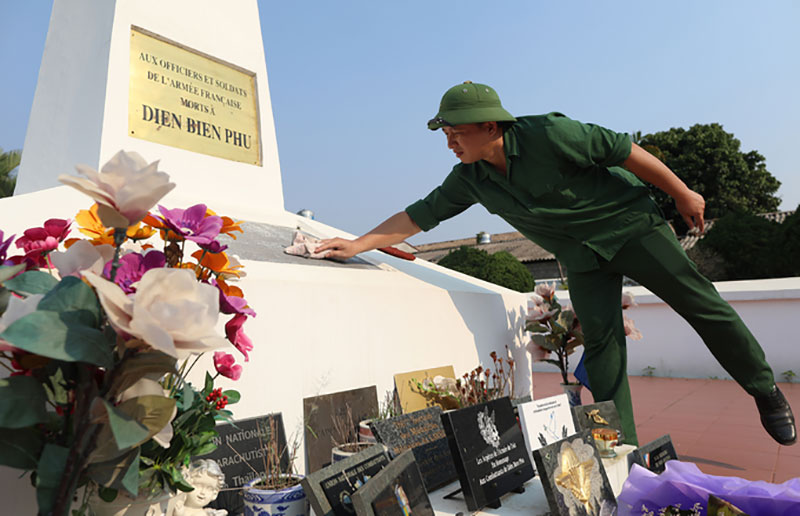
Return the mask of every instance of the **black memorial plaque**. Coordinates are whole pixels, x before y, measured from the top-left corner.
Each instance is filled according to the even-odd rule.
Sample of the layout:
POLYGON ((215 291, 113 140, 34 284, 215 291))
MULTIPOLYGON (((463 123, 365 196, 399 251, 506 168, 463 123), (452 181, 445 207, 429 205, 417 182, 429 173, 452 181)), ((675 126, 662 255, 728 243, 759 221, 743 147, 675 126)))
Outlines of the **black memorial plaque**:
POLYGON ((628 456, 628 465, 629 471, 633 464, 637 464, 653 472, 660 474, 665 470, 667 461, 672 460, 677 460, 678 457, 670 436, 667 434, 632 451, 628 456))
POLYGON ((352 497, 355 511, 358 516, 434 516, 434 512, 423 483, 421 474, 410 449, 402 453, 355 492, 352 497))
POLYGON ((354 491, 363 485, 382 469, 388 465, 390 461, 382 445, 376 445, 332 464, 305 477, 301 481, 302 486, 310 501, 316 515, 325 516, 349 516, 355 513, 352 501, 352 495, 354 491))
POLYGON ((595 447, 590 430, 584 430, 576 434, 533 451, 534 461, 553 516, 596 516, 616 513, 617 504, 598 451, 595 447))
POLYGON ((331 449, 338 444, 345 444, 337 433, 336 425, 349 427, 351 421, 353 435, 357 436, 359 421, 372 418, 378 413, 377 391, 375 386, 362 388, 302 399, 305 425, 304 436, 308 472, 315 472, 331 463, 331 449))
POLYGON ((392 458, 399 456, 403 451, 412 450, 423 479, 426 489, 430 492, 457 479, 457 474, 441 419, 442 408, 435 406, 389 419, 371 421, 370 426, 378 442, 386 445, 392 458))
POLYGON ((243 503, 241 488, 248 482, 267 473, 264 458, 272 438, 277 437, 277 445, 281 455, 281 467, 285 472, 288 468, 288 452, 284 426, 281 412, 263 416, 215 425, 219 435, 214 440, 218 448, 210 453, 198 458, 215 460, 225 475, 225 485, 214 502, 209 507, 228 510, 229 514, 238 514, 243 511, 243 503), (276 430, 277 436, 271 435, 271 429, 276 430))
POLYGON ((512 491, 521 492, 523 483, 532 478, 534 473, 523 437, 509 398, 507 397, 441 414, 442 420, 467 506, 471 512, 488 505, 496 508, 500 506, 499 498, 512 491))
POLYGON ((613 401, 604 401, 592 404, 571 407, 576 431, 591 430, 595 428, 608 428, 620 431, 620 439, 625 437, 623 431, 619 414, 613 401))

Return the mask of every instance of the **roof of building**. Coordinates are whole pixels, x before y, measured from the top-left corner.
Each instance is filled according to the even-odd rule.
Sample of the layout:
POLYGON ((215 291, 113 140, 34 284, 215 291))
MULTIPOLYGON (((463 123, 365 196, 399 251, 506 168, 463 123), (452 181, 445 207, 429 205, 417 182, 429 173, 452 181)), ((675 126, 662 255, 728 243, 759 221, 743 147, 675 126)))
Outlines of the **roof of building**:
MULTIPOLYGON (((486 251, 491 254, 501 251, 507 251, 523 263, 532 262, 555 260, 555 256, 526 238, 519 232, 505 232, 491 235, 491 243, 477 244, 477 237, 473 237, 432 243, 416 245, 414 251, 410 251, 418 257, 435 263, 452 251, 464 246, 472 247, 486 251)), ((686 250, 691 249, 703 236, 694 231, 690 231, 686 236, 680 238, 681 246, 686 250)), ((761 216, 780 223, 784 221, 786 217, 792 214, 794 210, 761 214, 761 216)), ((715 219, 705 221, 706 232, 713 226, 715 219)))

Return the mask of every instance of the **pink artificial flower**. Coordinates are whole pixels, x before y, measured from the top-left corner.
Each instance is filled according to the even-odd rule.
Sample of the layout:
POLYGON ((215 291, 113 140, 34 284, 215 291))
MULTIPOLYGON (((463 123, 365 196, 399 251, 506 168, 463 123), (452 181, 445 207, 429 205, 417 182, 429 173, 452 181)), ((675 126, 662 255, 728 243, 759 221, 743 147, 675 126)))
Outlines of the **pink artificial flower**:
POLYGON ((643 337, 641 333, 635 326, 633 320, 623 314, 624 327, 625 331, 625 335, 633 340, 639 340, 643 337))
POLYGON ((52 218, 48 220, 44 223, 44 227, 31 228, 24 231, 23 235, 14 244, 25 252, 25 257, 38 261, 45 254, 56 249, 61 241, 67 236, 70 230, 71 220, 59 219, 52 218))
POLYGON ((542 323, 547 321, 557 314, 558 310, 557 309, 547 310, 551 307, 545 303, 546 304, 537 305, 529 307, 529 311, 526 320, 538 322, 542 323))
POLYGON ((235 358, 233 355, 220 351, 214 353, 213 358, 215 367, 218 373, 233 380, 237 380, 240 378, 242 371, 242 365, 235 365, 235 358))
POLYGON ((547 350, 536 344, 532 340, 527 344, 526 348, 531 354, 533 362, 542 361, 550 357, 551 351, 547 350))
POLYGON ((622 292, 621 305, 623 310, 637 305, 635 301, 634 295, 630 292, 622 292))
POLYGON ((228 339, 245 357, 245 361, 249 361, 248 351, 249 353, 253 348, 252 340, 244 334, 242 327, 247 318, 245 314, 238 313, 225 325, 226 335, 228 339))
POLYGON ((534 292, 538 295, 542 297, 544 301, 551 302, 555 294, 555 283, 543 283, 536 286, 534 292))

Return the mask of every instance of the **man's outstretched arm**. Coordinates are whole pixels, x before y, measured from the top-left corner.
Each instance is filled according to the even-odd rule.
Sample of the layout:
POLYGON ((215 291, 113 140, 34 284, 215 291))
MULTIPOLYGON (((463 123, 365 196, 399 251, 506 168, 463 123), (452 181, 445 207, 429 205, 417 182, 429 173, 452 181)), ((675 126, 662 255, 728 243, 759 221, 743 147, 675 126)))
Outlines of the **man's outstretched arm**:
POLYGON ((422 231, 404 210, 390 217, 368 233, 354 240, 335 238, 322 240, 322 245, 315 250, 319 252, 329 251, 325 257, 344 260, 363 252, 399 243, 422 231))
POLYGON ((630 154, 623 164, 629 170, 641 179, 654 185, 672 197, 675 201, 677 209, 691 230, 696 226, 702 234, 704 230, 704 216, 705 200, 701 195, 688 188, 684 182, 679 178, 661 161, 638 145, 634 143, 630 154))

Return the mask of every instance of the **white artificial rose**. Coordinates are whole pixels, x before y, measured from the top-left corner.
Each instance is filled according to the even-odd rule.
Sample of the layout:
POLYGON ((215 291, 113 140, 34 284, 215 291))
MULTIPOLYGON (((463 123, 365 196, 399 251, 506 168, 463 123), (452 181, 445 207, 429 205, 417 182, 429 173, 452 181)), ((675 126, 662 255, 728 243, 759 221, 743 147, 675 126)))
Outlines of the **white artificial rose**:
POLYGON ((193 272, 185 269, 156 268, 146 272, 139 283, 135 295, 126 296, 119 286, 93 273, 83 274, 96 289, 101 303, 107 314, 109 321, 117 330, 136 337, 155 349, 182 360, 192 353, 200 353, 231 346, 225 338, 217 334, 215 328, 219 315, 219 293, 215 287, 197 281, 193 272))
POLYGON ((157 170, 158 160, 148 165, 139 153, 120 151, 104 165, 99 173, 88 166, 79 165, 75 168, 89 179, 62 174, 57 178, 64 184, 71 186, 88 195, 98 203, 98 216, 105 227, 126 228, 141 221, 163 196, 174 188, 175 184, 169 182, 169 175, 157 170))
POLYGON ((113 246, 105 244, 96 246, 85 240, 78 240, 64 252, 54 252, 49 255, 61 278, 69 276, 79 276, 81 271, 89 271, 98 275, 102 274, 105 264, 113 258, 114 254, 114 250, 113 246))

